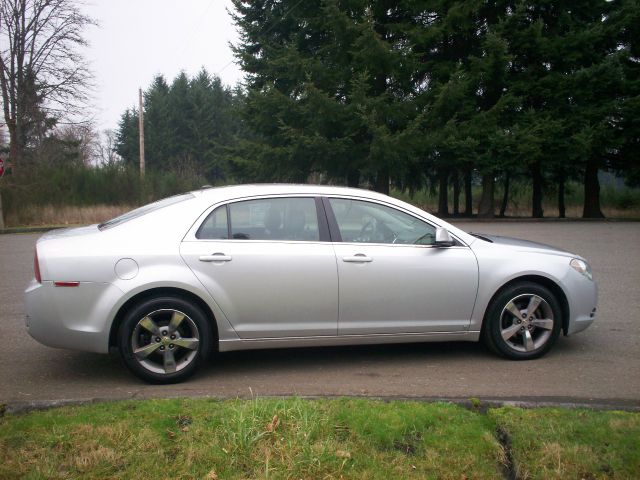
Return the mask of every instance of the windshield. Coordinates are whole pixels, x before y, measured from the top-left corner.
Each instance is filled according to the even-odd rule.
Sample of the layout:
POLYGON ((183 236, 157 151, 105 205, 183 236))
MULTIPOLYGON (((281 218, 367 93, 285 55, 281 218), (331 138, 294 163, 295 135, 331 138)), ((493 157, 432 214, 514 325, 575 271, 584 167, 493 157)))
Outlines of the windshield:
POLYGON ((166 198, 143 206, 128 212, 98 225, 99 230, 107 229, 121 224, 128 221, 142 216, 153 211, 196 197, 190 193, 186 193, 166 198))

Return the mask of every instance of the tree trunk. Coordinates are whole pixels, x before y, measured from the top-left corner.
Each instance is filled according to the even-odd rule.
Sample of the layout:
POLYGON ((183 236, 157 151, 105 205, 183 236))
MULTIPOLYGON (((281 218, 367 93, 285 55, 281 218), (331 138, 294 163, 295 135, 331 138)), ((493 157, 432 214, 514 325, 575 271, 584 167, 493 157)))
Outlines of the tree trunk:
POLYGON ((532 187, 533 190, 532 195, 532 218, 542 218, 544 213, 542 206, 542 184, 543 180, 540 163, 537 162, 532 165, 531 169, 532 179, 533 184, 532 187))
POLYGON ((359 187, 359 183, 360 173, 358 170, 350 170, 347 174, 347 178, 346 178, 348 187, 357 188, 359 187))
POLYGON ((509 172, 505 172, 504 185, 504 193, 501 205, 499 216, 504 219, 508 204, 510 185, 510 176, 509 172))
POLYGON ((453 191, 453 215, 457 217, 460 213, 459 207, 460 187, 460 182, 458 170, 454 170, 452 175, 453 191))
POLYGON ((482 175, 482 194, 478 209, 478 217, 485 218, 494 218, 494 196, 495 182, 493 172, 482 175))
POLYGON ((439 184, 438 199, 438 216, 445 217, 449 215, 448 208, 448 169, 444 168, 438 169, 438 180, 439 184))
POLYGON ((383 167, 378 170, 376 177, 376 181, 374 187, 375 191, 388 195, 389 193, 389 184, 390 180, 389 171, 388 167, 383 167))
POLYGON ((465 172, 464 179, 465 201, 465 216, 470 217, 473 215, 472 185, 472 168, 467 168, 465 172))
POLYGON ((561 172, 558 179, 558 204, 559 218, 566 218, 565 195, 565 190, 566 174, 563 172, 561 172))
POLYGON ((600 186, 598 176, 598 166, 597 162, 593 160, 589 160, 585 169, 584 186, 584 201, 583 218, 604 218, 600 205, 600 186))
POLYGON ((0 189, 0 230, 3 230, 5 227, 3 211, 2 204, 2 192, 0 189))
POLYGON ((5 168, 6 170, 10 164, 12 176, 16 174, 18 160, 20 156, 20 151, 23 150, 19 148, 19 139, 20 139, 16 122, 10 122, 14 125, 7 124, 9 132, 9 138, 10 144, 9 157, 8 162, 5 162, 5 168))

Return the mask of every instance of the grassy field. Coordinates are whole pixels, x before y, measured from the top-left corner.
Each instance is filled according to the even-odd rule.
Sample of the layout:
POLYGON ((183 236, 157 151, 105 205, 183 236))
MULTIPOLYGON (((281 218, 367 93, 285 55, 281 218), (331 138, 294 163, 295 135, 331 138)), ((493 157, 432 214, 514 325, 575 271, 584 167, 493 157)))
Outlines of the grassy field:
MULTIPOLYGON (((77 225, 99 223, 119 215, 136 207, 134 203, 118 205, 105 203, 85 206, 73 205, 21 204, 19 208, 5 208, 5 223, 7 227, 77 225)), ((628 219, 640 219, 640 189, 606 187, 602 188, 601 195, 602 211, 607 218, 628 219)), ((531 217, 531 187, 515 185, 512 190, 506 213, 506 217, 531 217)), ((434 213, 437 211, 437 194, 428 190, 422 190, 411 193, 392 190, 391 195, 434 213)), ((566 217, 579 219, 582 215, 583 196, 581 186, 576 184, 569 184, 566 199, 566 217)), ((553 195, 546 195, 543 207, 545 217, 552 218, 558 216, 558 209, 553 195)), ((473 197, 474 213, 481 193, 479 187, 474 187, 473 197)), ((501 193, 499 187, 495 196, 496 207, 495 214, 499 213, 501 193)), ((453 214, 453 195, 450 191, 449 200, 449 211, 453 214)), ((464 195, 460 195, 460 210, 464 209, 464 195)))
POLYGON ((111 219, 136 207, 135 206, 119 205, 95 205, 82 207, 78 206, 29 205, 17 210, 13 210, 7 213, 5 222, 8 227, 66 225, 78 225, 98 223, 111 219))
POLYGON ((640 413, 553 409, 485 408, 468 409, 447 403, 392 402, 358 399, 314 400, 290 399, 218 400, 200 399, 129 401, 62 408, 0 417, 0 478, 140 478, 188 478, 229 479, 252 478, 321 479, 384 479, 407 478, 462 479, 507 478, 530 479, 603 478, 634 479, 640 476, 640 413))
MULTIPOLYGON (((631 218, 635 219, 640 218, 640 189, 627 187, 617 188, 610 186, 603 186, 600 192, 601 208, 604 215, 608 218, 626 219, 631 218)), ((513 185, 505 213, 506 217, 532 217, 531 186, 513 185)), ((438 195, 425 189, 411 193, 392 190, 391 195, 413 204, 435 214, 438 208, 438 195)), ((574 183, 568 183, 567 188, 567 194, 565 198, 567 218, 582 218, 584 199, 582 186, 574 183)), ((544 216, 550 218, 559 216, 555 192, 547 192, 543 198, 543 206, 544 216)), ((498 217, 503 193, 498 185, 494 198, 495 202, 494 212, 498 217)), ((474 214, 476 214, 481 192, 480 187, 473 187, 473 200, 474 214)), ((449 191, 449 212, 453 214, 453 192, 449 191)), ((464 211, 464 194, 460 195, 460 210, 464 211)))

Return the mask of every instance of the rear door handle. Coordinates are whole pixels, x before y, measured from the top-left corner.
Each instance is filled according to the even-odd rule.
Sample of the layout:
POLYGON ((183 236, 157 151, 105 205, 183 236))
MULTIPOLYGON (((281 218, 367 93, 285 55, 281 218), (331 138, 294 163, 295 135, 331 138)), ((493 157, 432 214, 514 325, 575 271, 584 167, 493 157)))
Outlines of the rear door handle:
POLYGON ((203 262, 228 262, 232 260, 232 257, 219 252, 211 255, 204 255, 199 257, 199 260, 203 262))
POLYGON ((346 256, 342 258, 344 262, 355 263, 363 263, 372 262, 373 260, 372 258, 364 254, 359 253, 361 254, 356 254, 352 256, 346 256))

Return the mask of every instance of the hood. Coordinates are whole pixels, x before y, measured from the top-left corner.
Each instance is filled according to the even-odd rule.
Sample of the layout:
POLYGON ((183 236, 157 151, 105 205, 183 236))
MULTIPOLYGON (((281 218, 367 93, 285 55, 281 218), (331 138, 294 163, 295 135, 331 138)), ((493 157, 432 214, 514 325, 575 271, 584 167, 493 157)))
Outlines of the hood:
POLYGON ((516 250, 523 251, 536 251, 542 253, 575 257, 577 256, 565 250, 552 246, 541 243, 515 238, 481 233, 473 233, 472 235, 483 240, 489 241, 495 245, 511 247, 516 250))

